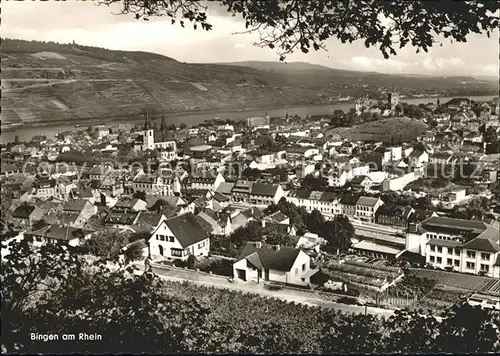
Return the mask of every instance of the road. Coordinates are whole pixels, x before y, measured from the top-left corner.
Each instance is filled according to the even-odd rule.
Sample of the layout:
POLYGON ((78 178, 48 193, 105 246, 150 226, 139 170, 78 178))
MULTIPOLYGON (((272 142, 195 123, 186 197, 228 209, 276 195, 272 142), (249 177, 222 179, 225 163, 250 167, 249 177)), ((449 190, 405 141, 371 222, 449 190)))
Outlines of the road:
MULTIPOLYGON (((301 303, 301 304, 339 310, 345 313, 365 313, 365 307, 361 306, 338 303, 324 299, 312 292, 285 288, 277 291, 272 291, 265 289, 263 283, 236 281, 232 283, 225 277, 213 275, 175 268, 163 269, 165 268, 153 268, 154 273, 166 280, 173 281, 189 281, 196 284, 204 286, 210 286, 244 292, 258 294, 264 297, 277 298, 289 302, 301 303)), ((387 317, 393 314, 394 310, 371 307, 366 307, 366 313, 378 316, 383 316, 387 317)), ((136 266, 144 271, 144 264, 137 263, 136 266)))

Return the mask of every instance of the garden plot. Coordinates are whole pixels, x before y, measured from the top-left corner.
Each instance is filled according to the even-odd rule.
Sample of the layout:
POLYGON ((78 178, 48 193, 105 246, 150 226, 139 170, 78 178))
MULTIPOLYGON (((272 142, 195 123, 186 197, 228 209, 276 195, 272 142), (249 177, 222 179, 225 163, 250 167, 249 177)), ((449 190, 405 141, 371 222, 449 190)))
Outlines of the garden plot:
POLYGON ((439 284, 450 287, 467 290, 478 290, 482 288, 484 284, 485 284, 492 280, 492 278, 480 276, 463 274, 458 273, 435 270, 425 269, 412 269, 413 275, 417 277, 424 278, 434 279, 439 284))

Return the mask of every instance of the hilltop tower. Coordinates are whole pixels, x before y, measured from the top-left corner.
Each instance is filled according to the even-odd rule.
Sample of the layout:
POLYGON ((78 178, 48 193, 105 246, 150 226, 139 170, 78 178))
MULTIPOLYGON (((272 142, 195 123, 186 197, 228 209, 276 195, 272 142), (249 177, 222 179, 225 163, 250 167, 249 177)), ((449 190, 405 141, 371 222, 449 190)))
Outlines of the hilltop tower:
POLYGON ((390 91, 388 94, 388 104, 390 108, 390 109, 394 114, 395 108, 399 103, 399 93, 390 91))

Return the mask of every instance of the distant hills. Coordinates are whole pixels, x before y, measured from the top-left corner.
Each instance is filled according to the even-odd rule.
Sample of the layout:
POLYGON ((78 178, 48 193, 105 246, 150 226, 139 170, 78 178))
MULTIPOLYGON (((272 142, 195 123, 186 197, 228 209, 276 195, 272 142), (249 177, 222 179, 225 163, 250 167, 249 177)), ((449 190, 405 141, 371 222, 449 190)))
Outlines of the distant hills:
POLYGON ((144 52, 120 51, 70 44, 2 39, 0 48, 2 64, 2 110, 0 117, 2 124, 17 123, 29 124, 68 121, 80 123, 88 119, 135 118, 143 111, 172 113, 216 111, 324 104, 333 103, 339 96, 382 95, 383 90, 394 89, 406 95, 438 92, 442 95, 478 95, 497 94, 497 83, 467 77, 467 79, 424 77, 409 78, 404 76, 338 70, 308 63, 250 62, 205 64, 183 63, 167 56, 144 52))

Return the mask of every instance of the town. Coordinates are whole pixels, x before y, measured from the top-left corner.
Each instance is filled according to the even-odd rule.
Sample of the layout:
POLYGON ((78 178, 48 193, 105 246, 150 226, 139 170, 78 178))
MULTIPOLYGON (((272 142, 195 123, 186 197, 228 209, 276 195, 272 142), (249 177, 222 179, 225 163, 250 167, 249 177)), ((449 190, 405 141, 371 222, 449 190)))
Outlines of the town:
POLYGON ((500 188, 498 179, 500 126, 498 97, 488 101, 460 98, 410 106, 395 92, 386 92, 386 100, 358 98, 350 111, 332 110, 332 115, 270 117, 266 114, 241 121, 211 119, 193 127, 171 125, 163 113, 143 112, 140 124, 99 125, 59 134, 54 138, 37 135, 27 142, 17 140, 1 145, 2 240, 26 240, 36 249, 51 243, 74 246, 81 255, 154 270, 164 278, 214 284, 225 288, 300 300, 300 295, 349 306, 359 311, 408 308, 429 308, 438 316, 460 300, 485 308, 500 310, 500 188))

